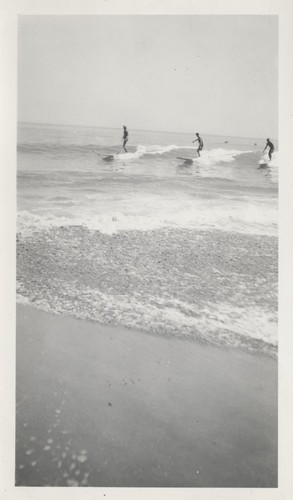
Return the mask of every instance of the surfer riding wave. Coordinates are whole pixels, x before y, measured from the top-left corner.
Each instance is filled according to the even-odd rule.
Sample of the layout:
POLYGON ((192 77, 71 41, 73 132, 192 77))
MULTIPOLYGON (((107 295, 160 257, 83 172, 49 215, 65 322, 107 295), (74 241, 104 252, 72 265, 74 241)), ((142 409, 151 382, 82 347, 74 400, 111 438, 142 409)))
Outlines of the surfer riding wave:
POLYGON ((123 126, 123 138, 122 136, 123 143, 123 147, 125 151, 126 153, 127 151, 127 150, 125 146, 128 141, 128 134, 127 127, 125 126, 123 126))
POLYGON ((200 133, 196 133, 197 138, 193 141, 192 141, 193 143, 198 141, 199 143, 199 145, 197 151, 199 158, 200 156, 200 152, 203 148, 203 141, 199 134, 200 133))

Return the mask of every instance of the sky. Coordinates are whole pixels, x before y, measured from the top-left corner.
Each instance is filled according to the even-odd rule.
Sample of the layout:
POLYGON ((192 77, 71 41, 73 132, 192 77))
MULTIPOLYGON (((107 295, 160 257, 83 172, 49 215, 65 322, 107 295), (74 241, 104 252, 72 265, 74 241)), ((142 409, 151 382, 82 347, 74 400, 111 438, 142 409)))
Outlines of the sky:
POLYGON ((213 16, 155 15, 114 15, 108 16, 19 16, 18 29, 18 121, 120 128, 126 124, 129 129, 154 130, 254 137, 278 137, 278 16, 218 15, 213 16))

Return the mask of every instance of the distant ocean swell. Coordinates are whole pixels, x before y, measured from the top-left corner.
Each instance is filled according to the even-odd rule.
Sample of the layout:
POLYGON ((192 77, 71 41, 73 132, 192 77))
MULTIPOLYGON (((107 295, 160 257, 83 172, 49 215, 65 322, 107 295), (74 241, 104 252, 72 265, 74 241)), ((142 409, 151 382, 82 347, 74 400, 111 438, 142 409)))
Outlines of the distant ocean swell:
MULTIPOLYGON (((124 152, 121 146, 109 146, 93 144, 85 144, 31 143, 22 143, 18 145, 18 153, 24 158, 30 156, 35 157, 35 163, 39 158, 39 164, 35 170, 42 171, 47 169, 41 166, 45 164, 48 170, 54 169, 53 164, 49 165, 48 160, 64 161, 62 168, 68 169, 73 164, 78 161, 84 164, 85 169, 95 168, 95 158, 105 163, 115 161, 117 165, 125 165, 126 161, 129 167, 135 167, 136 163, 142 160, 148 161, 150 165, 155 164, 156 158, 160 157, 165 162, 171 162, 172 165, 188 161, 190 165, 207 169, 201 174, 208 177, 215 175, 215 171, 209 169, 225 167, 233 163, 235 169, 261 168, 258 164, 263 155, 261 151, 257 151, 233 149, 225 149, 220 147, 203 150, 199 158, 196 147, 171 144, 166 146, 154 145, 141 145, 128 147, 128 152, 124 152), (45 158, 47 162, 43 162, 45 158)), ((278 178, 279 155, 276 150, 269 165, 270 179, 272 183, 278 183, 278 178)), ((225 175, 225 170, 220 176, 225 175)))
POLYGON ((50 228, 45 231, 36 231, 26 236, 20 233, 18 237, 18 301, 33 304, 41 309, 106 323, 118 324, 162 335, 180 337, 231 347, 240 347, 250 351, 266 352, 275 356, 277 348, 277 242, 275 237, 236 234, 222 231, 209 232, 181 229, 165 229, 141 232, 133 230, 109 235, 79 226, 50 228))
POLYGON ((145 131, 132 131, 126 154, 120 144, 120 130, 30 125, 19 126, 18 140, 17 300, 45 310, 100 322, 121 325, 159 335, 198 340, 231 348, 237 346, 247 350, 275 355, 277 351, 277 216, 278 151, 268 166, 258 166, 263 154, 254 140, 242 138, 205 137, 205 146, 199 158, 193 135, 145 131))
POLYGON ((191 159, 197 160, 204 164, 209 165, 216 162, 230 162, 239 155, 250 153, 257 154, 249 150, 245 151, 239 150, 218 148, 210 149, 206 149, 201 152, 201 157, 198 159, 197 146, 185 146, 172 144, 164 146, 158 145, 148 145, 128 146, 129 152, 125 153, 120 146, 113 146, 110 148, 104 145, 98 145, 93 143, 89 144, 81 144, 71 143, 67 144, 49 143, 20 143, 18 146, 18 153, 33 153, 38 154, 43 153, 47 153, 58 156, 76 155, 78 153, 83 154, 95 152, 98 154, 107 154, 114 153, 115 159, 137 159, 145 155, 153 156, 167 154, 173 152, 187 151, 191 159))

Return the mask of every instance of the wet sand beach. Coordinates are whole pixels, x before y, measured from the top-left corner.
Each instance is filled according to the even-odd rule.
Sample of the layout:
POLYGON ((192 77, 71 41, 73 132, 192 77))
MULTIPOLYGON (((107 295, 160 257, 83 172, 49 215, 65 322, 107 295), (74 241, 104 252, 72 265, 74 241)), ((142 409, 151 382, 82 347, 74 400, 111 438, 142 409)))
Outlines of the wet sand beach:
POLYGON ((33 231, 28 235, 19 233, 17 237, 17 280, 19 301, 47 311, 95 321, 102 324, 109 324, 169 337, 197 339, 215 344, 241 347, 249 351, 259 351, 275 356, 277 352, 277 334, 278 240, 272 236, 243 234, 217 230, 211 231, 176 229, 167 229, 152 231, 120 231, 111 235, 76 226, 33 231))
MULTIPOLYGON (((58 495, 104 497, 123 489, 138 497, 157 494, 197 496, 226 495, 226 488, 237 488, 236 497, 283 494, 283 439, 277 437, 283 409, 278 414, 278 396, 286 398, 285 421, 287 443, 289 397, 277 392, 287 374, 278 357, 290 328, 284 322, 283 284, 289 280, 290 260, 278 240, 283 227, 282 212, 288 215, 286 193, 279 197, 279 184, 289 168, 289 156, 284 157, 282 132, 279 143, 278 108, 280 54, 286 9, 256 9, 258 15, 224 15, 206 15, 204 6, 194 9, 191 1, 184 9, 145 8, 145 15, 112 14, 110 3, 98 2, 95 15, 51 15, 18 15, 15 29, 9 15, 3 31, 17 34, 17 93, 12 142, 8 140, 9 159, 2 164, 13 185, 12 193, 5 192, 4 216, 12 199, 13 219, 6 224, 9 238, 16 233, 16 247, 2 254, 16 260, 16 270, 7 269, 10 281, 16 279, 16 337, 11 337, 16 347, 15 414, 11 420, 4 405, 3 418, 15 427, 15 453, 13 467, 16 495, 58 495)), ((9 328, 15 324, 11 308, 7 307, 9 328)), ((10 457, 3 452, 3 464, 8 467, 10 457)), ((15 290, 4 287, 5 298, 15 290)), ((5 86, 15 91, 15 80, 5 86)))
POLYGON ((44 312, 30 306, 17 305, 16 453, 16 486, 23 486, 183 487, 277 487, 277 359, 260 353, 249 354, 236 348, 228 349, 198 342, 150 335, 139 331, 101 325, 97 323, 44 312))
POLYGON ((18 151, 17 277, 16 482, 19 486, 151 487, 277 487, 278 247, 278 154, 268 169, 258 169, 261 151, 255 139, 228 136, 229 145, 224 145, 222 136, 205 136, 205 151, 200 159, 196 158, 192 134, 133 130, 127 156, 120 155, 116 129, 26 124, 18 126, 18 151), (188 167, 178 157, 192 158, 188 167), (109 154, 114 155, 111 162, 102 160, 109 154))

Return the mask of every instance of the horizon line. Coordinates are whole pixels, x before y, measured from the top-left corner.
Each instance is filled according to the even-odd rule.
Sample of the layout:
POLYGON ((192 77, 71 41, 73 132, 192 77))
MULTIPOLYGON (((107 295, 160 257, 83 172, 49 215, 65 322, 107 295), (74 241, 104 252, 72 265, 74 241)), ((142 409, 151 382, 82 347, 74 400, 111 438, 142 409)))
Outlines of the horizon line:
MULTIPOLYGON (((114 130, 118 130, 122 127, 116 127, 93 125, 70 124, 60 123, 31 121, 17 120, 17 124, 39 125, 43 125, 67 127, 76 127, 93 128, 97 128, 114 130)), ((265 136, 262 137, 258 136, 235 135, 229 134, 219 134, 203 132, 200 132, 201 135, 209 136, 213 136, 226 137, 226 136, 234 138, 255 139, 261 139, 265 140, 265 136)), ((131 130, 135 131, 148 132, 156 132, 174 134, 178 133, 179 134, 186 134, 195 135, 196 133, 194 132, 162 130, 154 129, 148 129, 132 128, 131 130)), ((272 139, 278 141, 277 137, 272 139)))

